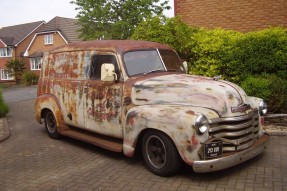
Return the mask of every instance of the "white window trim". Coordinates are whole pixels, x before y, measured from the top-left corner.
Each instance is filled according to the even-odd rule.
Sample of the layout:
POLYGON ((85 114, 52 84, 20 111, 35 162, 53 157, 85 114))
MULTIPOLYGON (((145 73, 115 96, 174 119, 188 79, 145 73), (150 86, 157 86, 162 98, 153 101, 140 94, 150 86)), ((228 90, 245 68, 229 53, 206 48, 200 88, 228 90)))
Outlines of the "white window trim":
POLYGON ((8 72, 6 73, 5 74, 5 79, 3 76, 4 73, 2 73, 8 70, 4 69, 1 69, 1 80, 14 80, 14 76, 12 75, 13 76, 9 76, 8 72))
POLYGON ((12 57, 13 53, 13 48, 9 47, 3 47, 5 48, 0 48, 0 49, 5 50, 6 50, 6 56, 1 56, 1 53, 0 56, 1 58, 6 57, 4 58, 8 57, 12 57), (10 53, 8 56, 8 49, 10 49, 10 53))
POLYGON ((53 44, 53 34, 48 34, 44 36, 44 41, 45 45, 48 45, 53 44))
POLYGON ((42 62, 42 58, 30 58, 30 69, 33 70, 41 70, 42 62), (35 61, 37 61, 35 60, 39 59, 38 68, 35 67, 36 65, 35 61), (40 69, 39 67, 40 65, 40 69))

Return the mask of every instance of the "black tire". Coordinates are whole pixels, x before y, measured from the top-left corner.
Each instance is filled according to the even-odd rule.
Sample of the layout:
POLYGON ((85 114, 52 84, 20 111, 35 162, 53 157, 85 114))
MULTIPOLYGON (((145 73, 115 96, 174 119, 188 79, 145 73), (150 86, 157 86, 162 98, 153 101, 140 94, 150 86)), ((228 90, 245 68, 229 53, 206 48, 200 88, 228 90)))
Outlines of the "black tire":
POLYGON ((60 139, 61 137, 62 136, 58 133, 57 129, 57 125, 56 120, 54 115, 51 111, 47 111, 45 114, 44 118, 45 120, 44 119, 45 123, 45 126, 47 133, 49 136, 50 137, 54 139, 60 139))
POLYGON ((170 176, 176 173, 177 173, 181 166, 182 162, 182 161, 174 144, 169 137, 165 134, 161 132, 157 131, 149 131, 143 136, 142 145, 142 151, 144 160, 147 167, 150 171, 157 175, 162 176, 170 176))

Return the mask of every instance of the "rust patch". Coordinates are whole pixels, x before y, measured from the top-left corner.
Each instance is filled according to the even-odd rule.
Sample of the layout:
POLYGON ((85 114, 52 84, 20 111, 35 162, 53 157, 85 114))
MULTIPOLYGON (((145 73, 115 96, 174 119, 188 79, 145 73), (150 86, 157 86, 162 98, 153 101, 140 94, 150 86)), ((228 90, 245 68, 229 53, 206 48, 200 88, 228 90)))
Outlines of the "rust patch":
POLYGON ((136 98, 137 101, 143 101, 148 102, 149 100, 148 99, 136 98))
POLYGON ((195 135, 193 135, 191 141, 193 147, 196 147, 199 143, 195 135))
POLYGON ((134 123, 134 117, 136 117, 137 113, 134 111, 132 111, 132 113, 131 111, 127 117, 127 123, 132 125, 133 127, 134 123))
POLYGON ((195 112, 190 110, 185 112, 190 115, 195 115, 195 112))

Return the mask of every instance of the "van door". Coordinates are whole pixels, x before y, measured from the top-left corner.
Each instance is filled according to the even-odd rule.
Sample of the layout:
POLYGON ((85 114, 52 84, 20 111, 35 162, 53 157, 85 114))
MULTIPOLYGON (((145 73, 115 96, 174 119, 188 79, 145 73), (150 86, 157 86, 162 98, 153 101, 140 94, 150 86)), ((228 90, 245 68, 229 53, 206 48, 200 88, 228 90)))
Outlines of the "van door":
POLYGON ((101 81, 101 65, 105 63, 110 63, 114 64, 118 78, 120 77, 119 68, 118 62, 115 55, 111 53, 109 54, 101 54, 97 53, 97 54, 92 55, 91 59, 90 72, 90 76, 83 86, 83 91, 85 95, 84 108, 85 114, 85 126, 88 130, 113 137, 122 138, 121 113, 121 103, 123 92, 123 82, 107 82, 101 81))

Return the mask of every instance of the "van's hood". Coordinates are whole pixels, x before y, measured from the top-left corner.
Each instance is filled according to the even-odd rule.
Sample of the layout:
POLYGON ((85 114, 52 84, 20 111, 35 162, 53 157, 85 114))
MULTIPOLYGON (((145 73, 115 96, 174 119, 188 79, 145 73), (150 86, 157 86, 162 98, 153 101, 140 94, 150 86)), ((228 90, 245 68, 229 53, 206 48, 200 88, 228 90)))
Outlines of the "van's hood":
POLYGON ((223 117, 227 116, 231 116, 240 115, 240 113, 235 113, 231 111, 231 108, 235 108, 245 103, 246 103, 247 97, 244 91, 238 86, 232 83, 225 81, 221 80, 217 81, 210 78, 198 76, 182 74, 173 74, 167 75, 159 76, 151 78, 145 80, 137 81, 134 85, 132 89, 132 100, 135 105, 143 105, 150 104, 148 105, 159 104, 186 105, 197 107, 201 107, 208 108, 217 112, 219 116, 223 117))

